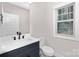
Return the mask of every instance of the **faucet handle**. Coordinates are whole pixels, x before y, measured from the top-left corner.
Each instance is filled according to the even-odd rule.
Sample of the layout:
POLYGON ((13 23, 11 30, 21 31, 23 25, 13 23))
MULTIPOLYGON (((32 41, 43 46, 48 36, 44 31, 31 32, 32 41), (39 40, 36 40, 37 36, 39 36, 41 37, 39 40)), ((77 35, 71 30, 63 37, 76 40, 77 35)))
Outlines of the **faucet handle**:
POLYGON ((16 37, 12 37, 14 38, 15 41, 16 39, 16 37))
POLYGON ((22 37, 24 40, 24 35, 22 37))

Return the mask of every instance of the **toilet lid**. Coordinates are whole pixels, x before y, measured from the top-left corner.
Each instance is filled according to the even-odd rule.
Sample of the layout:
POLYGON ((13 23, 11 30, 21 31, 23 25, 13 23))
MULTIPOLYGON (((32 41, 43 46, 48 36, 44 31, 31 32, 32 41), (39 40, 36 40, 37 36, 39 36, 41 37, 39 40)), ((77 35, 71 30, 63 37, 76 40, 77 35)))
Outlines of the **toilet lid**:
POLYGON ((41 49, 42 49, 44 54, 48 56, 53 56, 54 54, 54 49, 50 47, 46 46, 42 46, 41 49))

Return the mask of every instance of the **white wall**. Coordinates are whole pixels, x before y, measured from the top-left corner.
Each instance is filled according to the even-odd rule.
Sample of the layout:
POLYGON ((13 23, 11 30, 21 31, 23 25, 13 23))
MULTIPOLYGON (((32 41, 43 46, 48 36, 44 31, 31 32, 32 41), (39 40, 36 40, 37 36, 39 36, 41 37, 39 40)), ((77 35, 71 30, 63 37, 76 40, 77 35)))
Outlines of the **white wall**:
POLYGON ((2 8, 2 3, 0 1, 0 14, 2 10, 1 6, 2 8))
MULTIPOLYGON (((60 7, 66 4, 69 4, 67 3, 56 3, 53 5, 52 6, 49 2, 48 4, 48 9, 47 7, 48 11, 48 18, 49 22, 47 23, 51 24, 48 26, 50 26, 49 30, 50 32, 50 36, 48 36, 48 38, 46 42, 47 42, 47 45, 52 46, 54 49, 55 47, 55 50, 65 56, 79 56, 79 49, 78 44, 79 46, 79 41, 77 41, 79 38, 79 36, 78 29, 79 31, 78 27, 79 23, 78 22, 78 16, 79 18, 78 14, 79 8, 78 10, 79 6, 79 3, 76 3, 75 12, 76 10, 75 14, 76 18, 75 16, 76 19, 74 19, 75 23, 74 22, 75 30, 74 32, 76 33, 74 33, 75 35, 72 39, 68 38, 64 37, 66 38, 59 37, 55 37, 55 29, 56 31, 55 27, 56 29, 55 25, 56 17, 56 13, 55 12, 57 7, 60 7), (52 16, 53 16, 53 17, 52 18, 52 16), (49 41, 49 39, 50 39, 50 40, 49 41)), ((53 4, 53 3, 52 2, 52 4, 53 4)))
POLYGON ((47 15, 46 11, 47 11, 45 4, 46 6, 46 3, 32 3, 30 11, 30 20, 31 24, 30 22, 31 26, 31 32, 32 36, 39 37, 42 39, 46 39, 47 35, 48 26, 47 22, 48 24, 47 15))
MULTIPOLYGON (((68 39, 70 38, 64 38, 56 37, 54 36, 55 32, 55 25, 54 27, 55 23, 55 19, 56 21, 55 14, 55 8, 62 6, 66 4, 69 4, 67 3, 54 2, 48 3, 44 3, 38 2, 40 3, 33 3, 33 5, 31 7, 31 14, 30 12, 31 17, 30 22, 31 20, 31 32, 33 36, 44 37, 46 45, 50 46, 56 50, 54 51, 62 55, 63 56, 79 56, 79 41, 71 40, 68 39)), ((78 36, 79 38, 78 31, 78 24, 79 26, 78 21, 78 19, 76 20, 75 21, 77 24, 75 24, 75 28, 76 32, 75 30, 76 35, 75 35, 74 39, 77 39, 75 40, 79 39, 78 36)), ((76 11, 77 14, 75 15, 78 15, 78 10, 79 12, 78 7, 78 6, 74 9, 78 9, 76 11)), ((76 4, 79 5, 79 3, 76 4)), ((78 16, 76 17, 78 18, 78 16)))

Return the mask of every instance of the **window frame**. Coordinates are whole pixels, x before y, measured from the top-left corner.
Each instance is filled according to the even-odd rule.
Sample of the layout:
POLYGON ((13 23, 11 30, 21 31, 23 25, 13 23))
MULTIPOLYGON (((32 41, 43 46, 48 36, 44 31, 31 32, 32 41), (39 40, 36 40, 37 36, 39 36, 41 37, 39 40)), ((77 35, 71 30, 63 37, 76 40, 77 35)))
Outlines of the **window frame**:
POLYGON ((56 33, 56 37, 67 37, 68 39, 68 37, 72 39, 72 37, 76 36, 75 35, 74 31, 75 33, 75 23, 74 25, 75 21, 74 23, 75 17, 75 2, 71 3, 70 3, 61 7, 56 8, 56 33), (58 21, 58 11, 59 9, 63 9, 63 7, 68 8, 66 7, 72 6, 73 4, 73 19, 69 20, 70 19, 62 21, 58 21), (71 21, 73 22, 73 34, 72 35, 66 34, 58 33, 58 26, 57 28, 58 25, 57 24, 60 22, 66 22, 67 20, 68 22, 71 21))

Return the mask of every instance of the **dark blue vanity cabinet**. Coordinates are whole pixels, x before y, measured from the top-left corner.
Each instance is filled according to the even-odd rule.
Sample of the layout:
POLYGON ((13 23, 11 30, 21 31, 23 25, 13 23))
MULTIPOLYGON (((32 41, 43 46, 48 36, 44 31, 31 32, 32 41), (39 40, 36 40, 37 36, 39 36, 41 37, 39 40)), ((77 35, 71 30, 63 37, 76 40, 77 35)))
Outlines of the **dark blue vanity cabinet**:
POLYGON ((39 41, 34 43, 33 43, 29 45, 16 49, 2 54, 1 53, 0 57, 39 57, 39 41))

